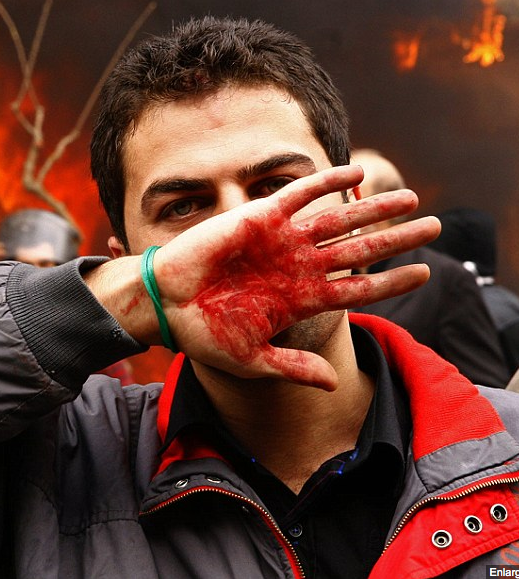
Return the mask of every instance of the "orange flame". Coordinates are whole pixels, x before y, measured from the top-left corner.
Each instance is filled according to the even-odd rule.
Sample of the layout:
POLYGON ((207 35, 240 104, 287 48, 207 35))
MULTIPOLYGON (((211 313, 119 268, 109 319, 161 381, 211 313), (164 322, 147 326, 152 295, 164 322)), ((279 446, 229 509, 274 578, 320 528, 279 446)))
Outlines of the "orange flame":
MULTIPOLYGON (((463 37, 459 30, 451 28, 449 35, 451 43, 461 45, 467 52, 463 58, 463 63, 472 63, 477 62, 483 67, 487 67, 497 62, 503 61, 505 57, 503 52, 504 30, 507 20, 506 16, 497 12, 496 5, 496 0, 480 0, 483 6, 481 15, 477 24, 473 27, 472 38, 463 37)), ((403 73, 413 70, 416 66, 426 25, 422 23, 421 33, 399 31, 394 33, 395 38, 392 49, 395 66, 398 72, 403 73)))
POLYGON ((419 54, 420 38, 418 35, 410 33, 397 32, 395 41, 393 44, 393 53, 395 65, 399 72, 404 73, 415 68, 419 54))
POLYGON ((483 10, 481 26, 475 29, 475 36, 472 40, 470 50, 463 59, 463 62, 468 63, 479 62, 480 66, 487 67, 496 62, 504 61, 504 54, 502 50, 502 46, 504 37, 503 31, 506 23, 506 16, 496 13, 495 0, 482 0, 483 5, 483 10))

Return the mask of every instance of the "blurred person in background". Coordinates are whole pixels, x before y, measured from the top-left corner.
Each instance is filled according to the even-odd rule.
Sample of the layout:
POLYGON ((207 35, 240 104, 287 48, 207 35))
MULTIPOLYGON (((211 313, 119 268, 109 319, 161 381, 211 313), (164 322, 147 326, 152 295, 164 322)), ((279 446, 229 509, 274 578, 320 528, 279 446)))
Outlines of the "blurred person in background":
MULTIPOLYGON (((422 247, 377 263, 368 268, 369 274, 412 263, 426 262, 432 272, 429 282, 415 291, 355 309, 354 311, 379 315, 394 322, 408 330, 416 340, 430 347, 457 367, 461 373, 475 383, 504 388, 510 377, 501 349, 497 331, 481 296, 473 275, 466 271, 457 260, 426 247, 422 247)), ((376 150, 363 148, 353 151, 353 162, 362 166, 365 176, 360 188, 361 197, 368 197, 386 191, 406 188, 405 180, 395 165, 376 150)), ((377 224, 371 228, 384 228, 396 222, 392 221, 377 224)))
POLYGON ((495 218, 487 212, 469 207, 458 207, 443 212, 438 216, 442 224, 442 231, 438 239, 433 242, 429 246, 460 261, 467 270, 473 274, 480 289, 482 296, 497 330, 507 364, 510 378, 519 367, 519 296, 507 288, 496 283, 497 267, 497 239, 495 218))
POLYGON ((50 211, 38 209, 24 209, 15 212, 6 217, 0 225, 0 243, 3 249, 3 259, 19 261, 41 267, 49 267, 65 263, 77 257, 80 243, 79 234, 64 218, 50 211))

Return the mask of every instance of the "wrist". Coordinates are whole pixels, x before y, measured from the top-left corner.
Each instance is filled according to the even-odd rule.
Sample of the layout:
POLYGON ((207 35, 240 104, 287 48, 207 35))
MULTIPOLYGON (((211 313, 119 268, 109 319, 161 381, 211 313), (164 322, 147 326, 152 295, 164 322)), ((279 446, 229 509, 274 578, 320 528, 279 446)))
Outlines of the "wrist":
POLYGON ((147 292, 141 275, 141 256, 126 256, 109 261, 90 271, 84 275, 85 282, 97 300, 117 321, 128 334, 141 343, 149 345, 161 345, 162 341, 158 322, 152 301, 147 292))

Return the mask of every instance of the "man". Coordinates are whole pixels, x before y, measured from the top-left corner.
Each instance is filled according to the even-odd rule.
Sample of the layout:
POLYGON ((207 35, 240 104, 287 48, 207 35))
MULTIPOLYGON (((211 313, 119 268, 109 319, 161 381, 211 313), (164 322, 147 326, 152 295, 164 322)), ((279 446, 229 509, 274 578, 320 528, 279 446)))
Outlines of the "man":
POLYGON ((459 576, 470 576, 497 561, 519 536, 513 481, 518 480, 517 445, 486 397, 493 397, 515 427, 515 394, 483 389, 485 395, 401 329, 377 318, 360 317, 350 326, 345 308, 405 292, 425 282, 429 271, 422 264, 365 276, 347 276, 347 271, 431 241, 439 232, 436 218, 425 218, 366 235, 349 235, 353 230, 412 211, 418 200, 412 192, 400 191, 346 204, 336 204, 336 192, 352 190, 363 180, 361 168, 346 166, 348 154, 345 114, 333 85, 298 39, 259 22, 204 19, 174 29, 171 37, 151 39, 126 56, 107 81, 92 141, 92 167, 114 228, 114 261, 87 259, 43 273, 13 262, 1 264, 2 327, 0 416, 7 478, 3 565, 17 577, 261 578, 300 577, 429 577, 459 567, 459 576), (92 369, 161 341, 176 341, 180 351, 164 383, 123 388, 96 375, 84 383, 92 369))
MULTIPOLYGON (((432 272, 429 282, 418 290, 386 300, 356 308, 355 311, 378 315, 397 323, 409 331, 416 340, 432 348, 441 356, 455 365, 459 371, 474 383, 500 388, 504 388, 510 378, 506 365, 495 326, 474 279, 455 259, 424 246, 372 265, 368 271, 375 272, 412 263, 426 263, 432 272)), ((362 166, 364 171, 364 180, 360 188, 363 198, 383 192, 406 187, 405 181, 396 166, 379 152, 372 149, 358 149, 353 152, 353 161, 362 166)), ((370 229, 379 229, 400 220, 396 219, 376 224, 370 229)))
POLYGON ((496 283, 497 263, 497 240, 495 219, 489 213, 470 207, 458 207, 443 212, 437 216, 442 224, 442 234, 430 245, 435 249, 458 260, 475 278, 485 304, 496 327, 507 365, 510 380, 519 367, 519 296, 507 288, 496 283))

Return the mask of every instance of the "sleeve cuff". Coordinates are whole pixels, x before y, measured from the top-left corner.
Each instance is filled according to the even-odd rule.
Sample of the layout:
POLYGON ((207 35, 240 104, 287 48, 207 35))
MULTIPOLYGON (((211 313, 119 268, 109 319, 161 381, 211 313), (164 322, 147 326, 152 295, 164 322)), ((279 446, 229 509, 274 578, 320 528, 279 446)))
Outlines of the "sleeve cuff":
POLYGON ((81 274, 106 261, 104 257, 82 257, 57 267, 41 269, 22 264, 15 265, 9 276, 6 295, 13 316, 28 346, 45 372, 60 384, 82 384, 90 374, 124 358, 146 351, 148 347, 134 340, 98 302, 84 282, 81 274))

